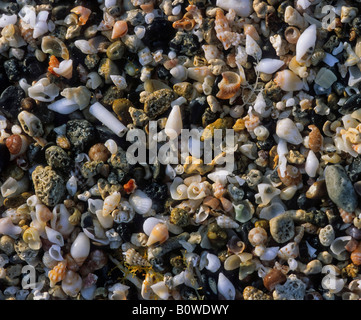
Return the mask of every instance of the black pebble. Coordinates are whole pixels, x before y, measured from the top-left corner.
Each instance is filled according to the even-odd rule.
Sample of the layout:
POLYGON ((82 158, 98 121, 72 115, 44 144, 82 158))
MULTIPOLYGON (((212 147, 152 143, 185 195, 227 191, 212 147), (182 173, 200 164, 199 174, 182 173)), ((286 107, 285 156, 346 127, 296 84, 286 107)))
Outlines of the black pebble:
POLYGON ((9 81, 14 82, 20 80, 23 72, 23 70, 18 60, 14 59, 9 59, 4 62, 4 69, 9 81))
POLYGON ((6 167, 10 160, 10 153, 8 149, 5 144, 0 144, 0 172, 6 167))
POLYGON ((21 104, 21 100, 25 97, 25 93, 24 92, 21 88, 14 86, 8 86, 2 93, 0 97, 0 109, 4 114, 7 118, 13 119, 17 119, 17 118, 21 104))
POLYGON ((175 36, 176 30, 172 26, 172 22, 159 18, 155 18, 151 24, 147 25, 146 29, 145 34, 142 40, 145 45, 149 47, 151 51, 158 49, 162 49, 166 55, 169 51, 169 41, 175 36))

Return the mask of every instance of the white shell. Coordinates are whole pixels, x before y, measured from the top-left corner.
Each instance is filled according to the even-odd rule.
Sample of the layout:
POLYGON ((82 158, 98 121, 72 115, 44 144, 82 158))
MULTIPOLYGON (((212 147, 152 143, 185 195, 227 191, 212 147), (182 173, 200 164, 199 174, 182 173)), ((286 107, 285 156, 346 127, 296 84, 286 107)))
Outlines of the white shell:
POLYGON ((131 194, 129 198, 129 202, 137 213, 143 215, 147 213, 148 213, 152 206, 152 199, 147 196, 144 192, 138 189, 136 189, 134 193, 131 194))
POLYGON ((311 177, 315 177, 319 166, 319 161, 315 154, 312 150, 310 150, 307 156, 305 166, 305 170, 307 174, 311 177))
POLYGON ((219 226, 219 227, 227 229, 228 228, 238 228, 239 226, 240 225, 231 218, 231 217, 225 215, 221 215, 216 218, 217 223, 219 226))
POLYGON ((99 222, 104 229, 107 229, 112 228, 114 220, 112 215, 108 215, 104 216, 104 213, 103 215, 102 210, 98 210, 96 211, 96 215, 97 217, 99 222))
POLYGON ((116 154, 117 152, 118 147, 116 142, 112 139, 108 139, 104 144, 107 149, 108 149, 111 154, 116 154))
POLYGON ((80 275, 74 271, 68 270, 66 273, 65 277, 62 281, 61 286, 62 290, 69 296, 71 297, 75 297, 80 291, 82 287, 83 281, 80 275))
POLYGON ((180 109, 179 105, 175 105, 172 109, 168 117, 165 127, 165 132, 170 139, 172 140, 177 138, 183 128, 182 118, 180 109))
POLYGON ((251 56, 255 58, 257 61, 261 60, 262 56, 262 51, 260 47, 257 43, 251 36, 247 34, 246 37, 246 53, 251 56))
POLYGON ((130 288, 130 287, 120 283, 117 283, 112 286, 108 288, 108 292, 109 292, 108 296, 109 300, 126 300, 126 297, 130 288))
POLYGON ((187 194, 189 199, 196 200, 201 199, 205 197, 210 194, 209 184, 206 182, 199 182, 201 183, 196 182, 192 182, 187 189, 187 194))
POLYGON ((73 62, 70 58, 69 60, 65 60, 61 61, 58 67, 54 67, 53 70, 53 71, 59 75, 64 77, 67 79, 71 79, 73 70, 73 62))
POLYGON ((117 209, 113 211, 112 215, 115 223, 127 223, 133 220, 135 213, 134 209, 127 200, 121 200, 119 204, 117 209))
POLYGON ((28 88, 28 93, 30 98, 44 102, 50 102, 54 100, 59 94, 60 88, 53 83, 49 83, 51 82, 46 78, 42 78, 35 83, 35 84, 28 88))
POLYGON ((183 81, 187 79, 187 69, 182 65, 179 64, 171 69, 170 70, 170 74, 178 81, 183 81))
POLYGON ((267 247, 264 252, 260 257, 261 260, 266 261, 270 261, 276 258, 279 250, 279 247, 267 247))
POLYGON ((197 212, 194 217, 194 222, 197 224, 201 223, 206 220, 209 215, 209 212, 204 210, 204 208, 202 205, 199 210, 197 212))
POLYGON ((79 105, 78 105, 71 100, 66 98, 62 98, 48 105, 48 109, 61 114, 69 114, 79 109, 79 105))
MULTIPOLYGON (((96 72, 89 72, 87 76, 88 79, 86 83, 86 87, 94 90, 95 89, 99 87, 102 83, 102 79, 98 73, 96 72)), ((110 77, 112 77, 111 75, 110 77)))
POLYGON ((45 230, 48 240, 53 243, 61 247, 64 245, 64 239, 62 235, 57 231, 52 229, 47 226, 45 226, 45 230))
POLYGON ((48 251, 51 258, 56 261, 62 261, 65 259, 62 257, 61 248, 59 245, 55 244, 53 244, 49 249, 48 251))
POLYGON ((249 17, 252 12, 253 12, 252 1, 250 0, 217 0, 216 2, 216 6, 228 11, 232 8, 236 13, 238 15, 241 17, 249 17))
POLYGON ((154 217, 150 217, 146 219, 143 224, 143 230, 146 235, 149 236, 155 225, 157 225, 159 223, 163 222, 162 220, 154 217))
POLYGON ((317 35, 317 28, 315 24, 311 24, 307 29, 306 28, 300 36, 297 42, 296 47, 296 60, 300 63, 306 62, 313 52, 315 47, 317 35))
POLYGON ((179 177, 176 177, 173 181, 169 188, 172 199, 177 200, 183 200, 188 198, 187 191, 188 187, 183 183, 183 179, 179 177))
POLYGON ((74 229, 74 225, 72 225, 69 221, 70 214, 66 208, 64 204, 57 204, 53 209, 53 215, 51 220, 50 223, 51 228, 59 232, 65 237, 69 236, 70 234, 74 229))
POLYGON ((2 234, 12 236, 20 234, 22 231, 21 227, 14 225, 10 217, 0 218, 0 234, 2 234))
POLYGON ((80 232, 72 244, 70 249, 70 253, 73 258, 79 267, 80 266, 84 263, 84 262, 88 256, 90 251, 90 241, 88 237, 89 236, 86 236, 84 232, 80 232))
POLYGON ((74 43, 74 44, 82 53, 87 54, 96 54, 98 51, 89 41, 85 40, 76 40, 74 43))
POLYGON ((279 138, 283 139, 289 143, 297 145, 303 142, 303 139, 297 127, 294 122, 290 119, 289 118, 285 118, 277 121, 276 132, 279 138))
POLYGON ((290 258, 296 258, 299 254, 299 248, 297 243, 295 242, 289 242, 288 244, 283 247, 279 249, 278 256, 279 257, 282 259, 287 260, 290 258))
POLYGON ((339 255, 346 250, 345 247, 347 243, 351 240, 351 236, 343 236, 337 238, 332 242, 330 246, 330 250, 336 255, 339 255))
POLYGON ((217 285, 217 289, 220 294, 227 300, 234 300, 235 298, 235 288, 231 281, 221 272, 219 274, 217 285))
POLYGON ((265 59, 260 60, 258 64, 255 67, 255 71, 264 73, 268 74, 272 74, 274 73, 285 64, 284 63, 282 60, 267 58, 263 58, 265 59))
POLYGON ((33 32, 33 38, 35 39, 39 37, 49 31, 48 29, 48 25, 46 21, 48 17, 49 13, 48 11, 40 11, 37 16, 36 21, 36 23, 33 32))
POLYGON ((215 254, 207 253, 206 258, 206 263, 205 268, 211 272, 215 272, 221 267, 221 263, 220 260, 215 254))
POLYGON ((72 175, 69 179, 66 184, 66 188, 68 192, 71 196, 74 196, 76 194, 77 190, 77 179, 76 177, 72 175))
POLYGON ((272 199, 280 194, 281 192, 280 190, 274 187, 270 184, 264 183, 262 183, 258 185, 258 191, 259 191, 258 195, 259 195, 262 201, 262 205, 266 205, 270 203, 272 199))
POLYGON ((123 90, 127 88, 127 84, 126 80, 123 76, 117 75, 110 75, 110 77, 112 81, 116 86, 118 89, 123 90))
POLYGON ((103 207, 104 201, 101 199, 95 199, 89 198, 88 201, 88 209, 91 213, 95 214, 97 210, 101 210, 103 207))
MULTIPOLYGON (((3 28, 7 26, 7 25, 14 24, 12 25, 16 24, 17 20, 17 15, 15 14, 12 15, 2 14, 0 18, 0 28, 3 28)), ((35 15, 35 10, 34 12, 34 17, 35 15)), ((35 23, 34 21, 34 25, 35 27, 35 23)), ((20 11, 19 14, 20 16, 20 11)), ((35 21, 35 18, 34 19, 35 21)))
POLYGON ((218 182, 222 184, 222 185, 226 185, 228 182, 227 176, 231 174, 228 170, 215 170, 207 175, 207 178, 214 182, 218 182))
POLYGON ((163 300, 168 300, 169 296, 170 298, 170 293, 168 288, 165 284, 165 281, 160 281, 150 286, 153 291, 157 296, 163 300))

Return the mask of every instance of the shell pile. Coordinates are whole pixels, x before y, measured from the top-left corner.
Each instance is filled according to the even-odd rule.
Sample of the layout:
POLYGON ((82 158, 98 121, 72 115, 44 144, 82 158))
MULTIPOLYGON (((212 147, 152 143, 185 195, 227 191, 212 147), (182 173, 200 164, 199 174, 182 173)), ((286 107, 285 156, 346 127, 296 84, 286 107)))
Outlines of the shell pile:
POLYGON ((359 300, 361 296, 361 30, 361 1, 287 0, 88 0, 17 0, 0 2, 0 300, 125 300, 359 300), (192 133, 184 150, 169 141, 180 141, 185 128, 192 133), (208 144, 223 151, 206 162, 208 144), (220 131, 224 138, 231 131, 233 145, 215 140, 220 131), (233 160, 230 166, 218 160, 230 152, 233 160), (169 150, 163 158, 155 159, 151 151, 169 150), (131 161, 129 153, 140 159, 145 153, 145 161, 131 161), (138 135, 141 130, 145 141, 142 145, 138 135))

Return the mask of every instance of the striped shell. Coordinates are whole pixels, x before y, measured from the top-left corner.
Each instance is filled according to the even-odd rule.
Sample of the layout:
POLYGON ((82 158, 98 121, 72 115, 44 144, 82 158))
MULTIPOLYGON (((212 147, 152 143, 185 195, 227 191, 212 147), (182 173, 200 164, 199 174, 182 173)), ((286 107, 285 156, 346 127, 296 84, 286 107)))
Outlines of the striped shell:
POLYGON ((141 266, 150 266, 150 264, 146 259, 141 256, 139 252, 137 252, 134 248, 130 248, 124 253, 125 257, 125 261, 128 265, 141 266))
POLYGON ((261 227, 255 227, 250 230, 248 234, 248 239, 253 246, 257 246, 265 244, 267 240, 267 233, 265 229, 261 227))
POLYGON ((103 216, 107 216, 111 214, 112 211, 116 209, 120 201, 121 197, 121 196, 120 192, 115 192, 108 196, 104 199, 104 203, 102 211, 103 216))
POLYGON ((220 90, 219 91, 216 95, 217 98, 222 99, 229 99, 233 97, 239 89, 242 81, 241 77, 236 73, 231 71, 226 71, 222 73, 222 79, 218 86, 220 90))
POLYGON ((53 287, 54 287, 56 283, 61 281, 64 279, 66 271, 67 261, 65 260, 61 261, 53 268, 53 269, 48 272, 48 276, 50 281, 50 286, 53 287))
POLYGON ((238 228, 239 226, 240 225, 231 218, 225 215, 220 215, 222 216, 218 216, 216 219, 218 226, 222 228, 238 228))
POLYGON ((307 127, 311 130, 311 131, 309 135, 309 142, 308 140, 309 147, 312 151, 316 153, 320 151, 323 143, 323 139, 322 135, 320 131, 315 125, 312 124, 307 127))
POLYGON ((240 34, 231 31, 228 20, 226 18, 222 10, 219 8, 216 12, 215 22, 215 26, 214 29, 216 33, 217 38, 221 41, 225 50, 229 49, 232 45, 236 46, 240 44, 241 40, 240 34))

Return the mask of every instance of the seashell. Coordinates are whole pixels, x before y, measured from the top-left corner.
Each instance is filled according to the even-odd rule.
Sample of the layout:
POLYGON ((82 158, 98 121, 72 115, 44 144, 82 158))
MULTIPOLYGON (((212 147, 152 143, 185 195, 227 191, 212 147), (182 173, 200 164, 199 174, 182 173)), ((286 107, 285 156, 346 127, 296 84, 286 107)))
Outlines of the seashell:
POLYGON ((143 266, 145 267, 150 266, 150 263, 145 259, 133 248, 129 248, 124 254, 126 263, 131 266, 143 266))
POLYGON ((48 109, 61 114, 65 114, 66 115, 74 112, 75 111, 79 109, 79 105, 74 102, 73 100, 70 100, 66 98, 62 98, 48 105, 48 109))
POLYGON ((48 272, 48 277, 50 281, 50 287, 53 288, 58 282, 62 281, 65 277, 66 272, 67 262, 68 261, 64 260, 59 262, 48 272))
POLYGON ((64 204, 57 204, 53 209, 53 214, 50 223, 51 228, 61 233, 64 237, 68 237, 73 230, 74 230, 74 225, 71 224, 69 220, 70 214, 64 204))
POLYGON ((290 258, 297 258, 299 254, 299 247, 297 243, 295 242, 289 242, 288 244, 283 247, 279 249, 278 253, 278 257, 282 259, 287 260, 290 258))
POLYGON ((128 26, 126 21, 124 20, 117 20, 113 26, 113 28, 111 38, 112 39, 120 38, 126 35, 128 31, 128 26))
POLYGON ((48 11, 40 11, 37 16, 36 19, 36 21, 33 32, 33 38, 35 39, 41 36, 49 31, 47 21, 46 21, 48 17, 49 13, 48 11))
POLYGON ((160 299, 165 300, 169 300, 167 299, 171 296, 168 288, 165 283, 165 281, 160 281, 156 283, 150 286, 150 287, 153 291, 160 299))
POLYGON ((267 58, 263 58, 265 59, 260 60, 255 67, 255 71, 257 72, 269 74, 273 74, 274 73, 280 68, 284 65, 284 61, 276 59, 267 58))
POLYGON ((298 76, 301 78, 307 78, 309 74, 307 71, 307 66, 304 65, 299 63, 294 56, 291 60, 288 65, 288 68, 298 76))
POLYGON ((345 248, 347 244, 351 239, 351 236, 341 236, 343 237, 339 237, 333 240, 330 246, 330 250, 337 256, 339 255, 347 249, 345 248))
POLYGON ((62 76, 67 79, 71 79, 72 78, 73 66, 73 60, 69 59, 70 60, 64 60, 60 62, 58 67, 53 67, 52 70, 58 75, 62 76))
POLYGON ((156 243, 160 243, 160 244, 166 241, 169 237, 168 227, 167 227, 165 223, 157 223, 153 228, 150 234, 146 245, 148 246, 152 245, 156 243))
POLYGON ((289 6, 286 7, 284 15, 284 20, 288 25, 295 26, 301 29, 303 29, 307 27, 308 25, 307 20, 306 22, 304 18, 296 9, 289 5, 289 6))
POLYGON ((138 189, 136 189, 134 193, 131 194, 129 198, 129 202, 137 213, 143 215, 144 215, 149 212, 152 206, 152 199, 147 196, 144 192, 138 189))
POLYGON ((48 251, 51 258, 56 261, 62 261, 65 259, 62 257, 62 253, 61 248, 59 245, 53 244, 49 249, 48 251))
POLYGON ((23 234, 23 239, 28 245, 30 249, 34 250, 38 250, 41 248, 42 244, 38 230, 33 227, 30 227, 26 229, 23 234))
POLYGON ((277 134, 279 138, 283 139, 289 143, 297 145, 303 142, 303 139, 295 123, 289 118, 285 118, 277 121, 276 130, 276 134, 277 134))
POLYGON ((265 261, 270 261, 274 260, 277 256, 279 251, 279 247, 267 247, 262 255, 260 256, 260 260, 265 261))
MULTIPOLYGON (((108 245, 110 242, 108 238, 104 238, 106 237, 104 232, 102 228, 103 234, 99 235, 100 234, 94 234, 95 232, 89 228, 90 229, 84 228, 83 227, 83 231, 88 238, 94 241, 103 245, 108 245), (101 236, 105 235, 104 236, 104 237, 101 236)), ((94 224, 94 221, 93 222, 94 224)), ((100 226, 99 227, 100 229, 100 226)))
POLYGON ((201 199, 205 197, 211 193, 210 188, 210 184, 207 182, 203 182, 199 183, 197 182, 193 182, 188 186, 187 190, 187 194, 188 198, 192 200, 196 200, 201 199))
POLYGON ((216 12, 215 21, 215 25, 214 29, 216 33, 216 35, 219 40, 223 45, 224 49, 227 50, 233 45, 233 46, 237 46, 240 44, 241 40, 240 34, 233 32, 232 31, 228 21, 223 12, 223 10, 217 8, 216 12))
POLYGON ((127 223, 133 220, 134 216, 135 216, 135 212, 133 208, 128 201, 123 200, 123 201, 120 202, 117 209, 115 209, 112 213, 112 215, 114 222, 119 223, 127 223))
POLYGON ((261 183, 259 184, 258 185, 258 189, 259 193, 258 194, 260 197, 262 201, 262 205, 266 205, 270 203, 273 198, 277 196, 281 193, 281 190, 278 189, 269 184, 265 183, 261 183))
POLYGON ((311 149, 308 153, 306 160, 305 166, 305 170, 307 174, 311 177, 315 177, 318 169, 319 167, 319 161, 315 154, 311 149))
POLYGON ((315 153, 319 152, 321 150, 323 143, 323 139, 322 135, 320 131, 314 124, 308 126, 308 127, 311 131, 309 135, 309 137, 308 144, 310 149, 315 153))
POLYGON ((245 49, 246 47, 246 53, 251 56, 257 61, 260 61, 262 57, 262 50, 258 44, 250 35, 246 34, 246 44, 245 49))
POLYGON ((183 200, 188 198, 187 192, 188 188, 187 185, 183 184, 183 179, 179 177, 175 177, 169 188, 172 199, 177 200, 183 200))
POLYGON ((235 214, 235 219, 239 222, 243 223, 249 221, 252 217, 255 211, 253 204, 247 199, 242 201, 241 202, 241 203, 236 205, 234 204, 233 203, 235 214))
POLYGON ((205 256, 205 268, 211 272, 213 273, 218 271, 221 266, 221 262, 220 260, 215 254, 207 253, 205 256))
POLYGON ((274 79, 274 82, 284 91, 297 91, 302 90, 302 89, 304 85, 303 81, 293 72, 290 70, 286 69, 276 73, 276 75, 274 79))
POLYGON ((117 283, 112 286, 108 288, 108 296, 109 300, 127 300, 128 291, 130 288, 130 287, 120 283, 117 283))
POLYGON ((175 139, 180 135, 181 131, 183 128, 182 117, 179 105, 174 105, 169 115, 164 129, 166 134, 171 140, 175 139))
POLYGON ((70 249, 70 253, 72 257, 79 267, 80 266, 81 266, 87 258, 90 252, 90 241, 88 237, 84 232, 80 232, 72 244, 70 249))
POLYGON ((317 28, 315 24, 311 24, 308 28, 303 31, 298 40, 296 46, 296 60, 300 63, 305 63, 311 56, 315 48, 316 41, 317 35, 317 28))
POLYGON ((104 144, 104 145, 109 151, 112 155, 116 154, 118 149, 117 143, 112 139, 108 139, 104 144))
POLYGON ((64 239, 62 235, 57 231, 52 229, 47 226, 45 226, 45 229, 46 235, 49 241, 61 247, 64 246, 64 239))
POLYGON ((289 165, 287 165, 286 168, 287 169, 283 172, 280 171, 280 168, 277 169, 278 175, 280 179, 285 186, 299 185, 302 181, 302 176, 299 169, 297 167, 289 165))
POLYGON ((58 38, 54 36, 46 36, 42 38, 41 46, 41 50, 45 53, 46 53, 59 57, 63 58, 64 60, 68 60, 69 58, 69 52, 65 44, 58 38))
POLYGON ((82 287, 83 283, 81 276, 77 273, 71 270, 67 270, 65 274, 65 276, 63 280, 62 279, 61 287, 65 294, 66 294, 71 297, 75 297, 80 291, 82 287))
POLYGON ((94 54, 98 53, 98 49, 92 45, 90 41, 82 39, 80 40, 76 40, 74 43, 74 44, 82 53, 87 54, 94 54))
POLYGON ((234 254, 226 258, 226 260, 224 262, 224 269, 228 271, 231 271, 236 269, 239 268, 241 261, 240 257, 238 255, 234 254))
POLYGON ((237 255, 241 254, 244 250, 245 248, 246 247, 244 242, 236 235, 233 235, 229 240, 227 244, 228 251, 233 253, 237 255))
POLYGON ((194 223, 199 224, 206 220, 209 215, 209 210, 205 210, 203 206, 201 206, 199 210, 196 213, 194 217, 194 223))
POLYGON ((232 218, 225 215, 221 215, 216 218, 217 223, 219 226, 219 227, 227 229, 228 228, 238 228, 239 226, 239 224, 232 219, 232 218))
POLYGON ((220 272, 218 277, 217 288, 219 294, 226 300, 234 300, 235 298, 235 294, 236 294, 234 285, 232 283, 222 272, 220 272))
POLYGON ((44 222, 45 223, 51 220, 52 216, 52 212, 51 211, 48 207, 43 204, 39 203, 36 203, 35 205, 36 217, 40 222, 44 222))
POLYGON ((255 227, 250 230, 248 234, 248 239, 253 246, 255 247, 256 246, 263 245, 266 243, 268 236, 267 238, 267 233, 265 229, 261 227, 255 227))
POLYGON ((237 73, 230 71, 226 71, 222 73, 222 79, 220 83, 218 84, 218 88, 220 89, 216 95, 217 98, 222 99, 229 99, 233 97, 240 88, 241 82, 242 82, 241 78, 237 73))
MULTIPOLYGON (((94 90, 95 89, 96 89, 103 84, 102 80, 100 76, 97 72, 89 72, 87 75, 88 81, 87 79, 86 86, 86 87, 94 90)), ((110 75, 110 77, 114 83, 113 77, 118 77, 114 75, 110 75)), ((115 80, 115 83, 118 88, 118 86, 120 84, 116 83, 119 82, 115 80)))
POLYGON ((91 92, 84 86, 78 86, 80 87, 72 88, 68 88, 64 89, 61 93, 62 96, 70 100, 74 103, 78 105, 80 110, 82 110, 88 106, 91 98, 91 92))
POLYGON ((91 13, 91 10, 85 7, 81 6, 78 6, 74 8, 69 11, 72 12, 78 15, 80 15, 79 20, 79 25, 85 25, 89 18, 91 13))
POLYGON ((300 36, 300 32, 298 28, 294 26, 290 26, 286 28, 284 34, 285 38, 288 42, 292 44, 296 44, 300 36))
MULTIPOLYGON (((28 88, 28 94, 30 98, 44 102, 50 102, 54 100, 59 94, 59 87, 53 83, 50 83, 49 79, 45 78, 41 78, 43 79, 38 80, 35 84, 28 88)), ((26 111, 21 111, 24 112, 28 112, 26 111)))
POLYGON ((10 217, 3 217, 5 218, 0 218, 0 234, 11 236, 15 236, 21 233, 22 231, 22 229, 18 226, 14 225, 10 217))
POLYGON ((96 215, 100 224, 102 228, 107 229, 112 228, 114 220, 112 215, 109 214, 105 216, 104 215, 102 212, 102 210, 97 210, 96 213, 96 215))
POLYGON ((115 192, 105 198, 104 201, 102 211, 102 213, 104 217, 108 216, 113 212, 111 211, 115 210, 119 203, 121 198, 121 196, 120 192, 115 192))

